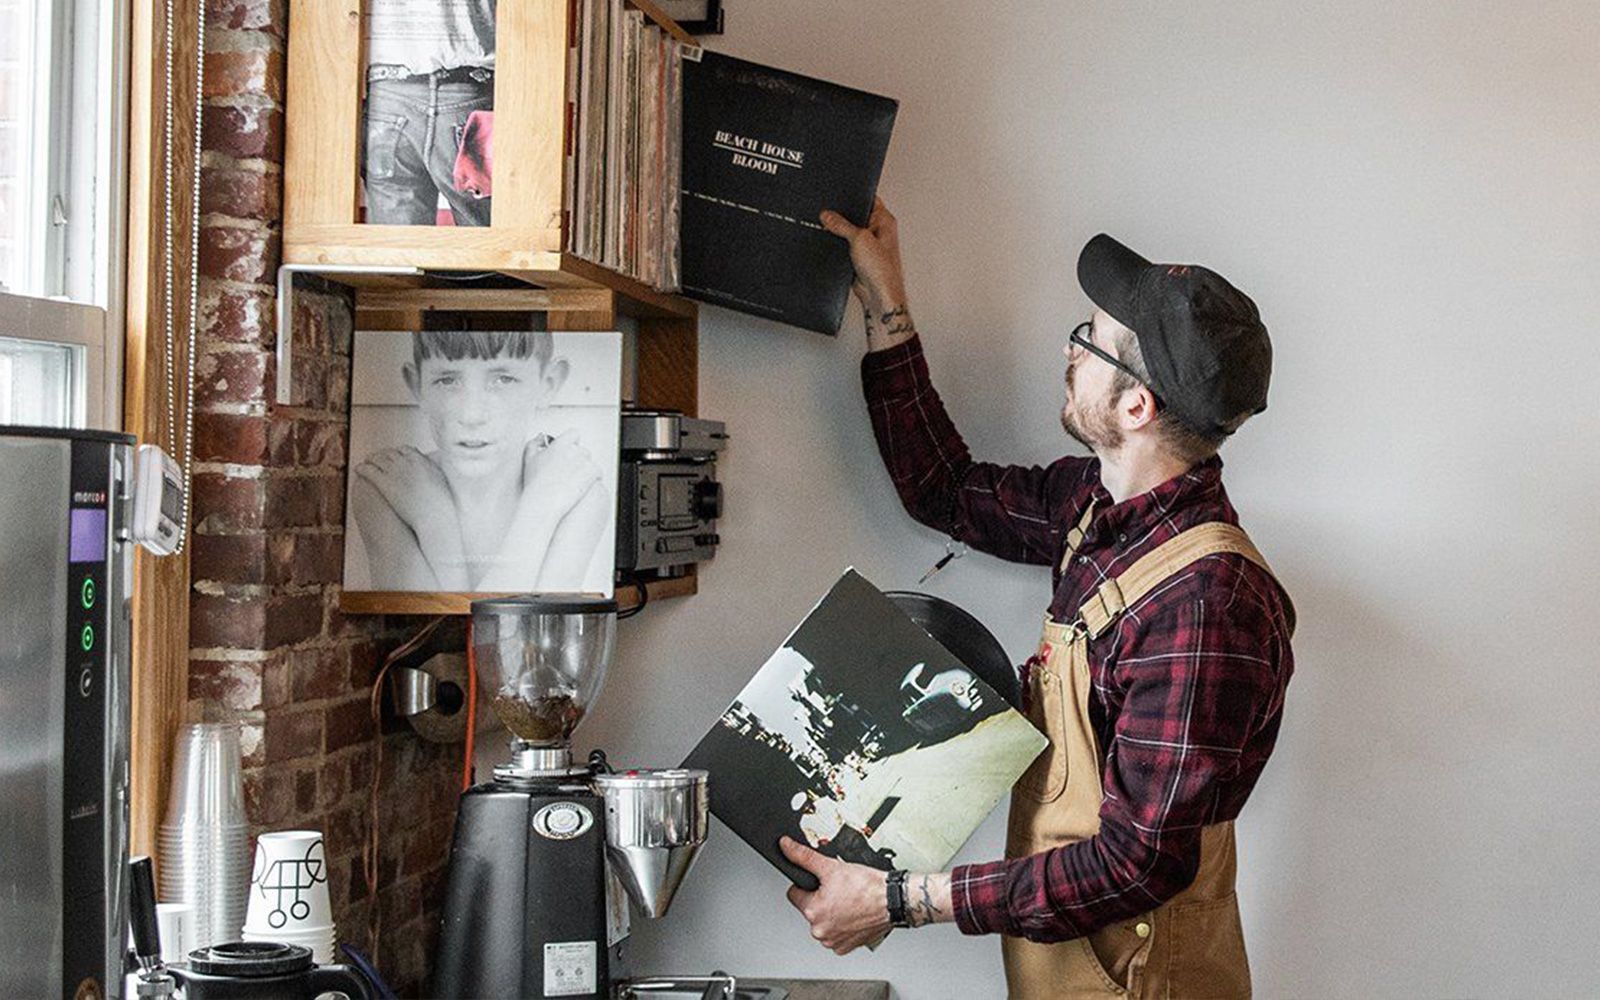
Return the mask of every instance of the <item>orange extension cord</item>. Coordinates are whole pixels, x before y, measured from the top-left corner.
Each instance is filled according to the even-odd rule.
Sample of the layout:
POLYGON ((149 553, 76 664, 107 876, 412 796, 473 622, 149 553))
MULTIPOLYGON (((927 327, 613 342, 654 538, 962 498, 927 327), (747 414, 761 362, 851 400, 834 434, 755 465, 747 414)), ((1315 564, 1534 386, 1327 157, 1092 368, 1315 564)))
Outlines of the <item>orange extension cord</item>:
POLYGON ((465 751, 463 761, 462 790, 466 791, 473 784, 475 741, 475 726, 477 710, 477 683, 472 619, 470 617, 467 624, 466 647, 468 686, 466 705, 467 714, 465 736, 465 751))

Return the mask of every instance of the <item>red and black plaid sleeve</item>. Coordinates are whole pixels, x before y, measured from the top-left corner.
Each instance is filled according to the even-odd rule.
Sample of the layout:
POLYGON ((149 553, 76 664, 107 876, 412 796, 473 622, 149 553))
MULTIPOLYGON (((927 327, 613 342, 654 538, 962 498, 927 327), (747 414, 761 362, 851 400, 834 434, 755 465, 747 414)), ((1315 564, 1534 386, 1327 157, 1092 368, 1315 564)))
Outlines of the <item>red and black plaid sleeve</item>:
POLYGON ((1062 519, 1088 502, 1094 480, 1084 474, 1090 459, 1068 456, 1046 467, 1001 465, 974 461, 931 384, 920 341, 916 337, 898 346, 866 354, 862 363, 863 386, 879 450, 902 502, 915 519, 972 547, 1010 561, 1050 565, 1059 556, 1062 519))
POLYGON ((1158 906, 1189 885, 1198 870, 1201 827, 1235 817, 1275 742, 1290 661, 1280 611, 1266 574, 1237 555, 1208 556, 1125 615, 1115 631, 1113 680, 1125 693, 1105 761, 1098 836, 1026 858, 956 868, 951 884, 958 925, 968 934, 999 932, 1046 942, 1075 938, 1158 906))

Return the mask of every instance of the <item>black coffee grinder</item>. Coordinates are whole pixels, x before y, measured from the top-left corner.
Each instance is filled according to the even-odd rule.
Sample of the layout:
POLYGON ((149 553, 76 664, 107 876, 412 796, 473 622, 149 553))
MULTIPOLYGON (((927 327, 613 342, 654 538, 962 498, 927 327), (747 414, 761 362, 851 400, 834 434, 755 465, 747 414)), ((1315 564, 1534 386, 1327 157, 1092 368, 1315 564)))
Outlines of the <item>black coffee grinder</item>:
POLYGON ((612 772, 598 750, 586 766, 574 766, 570 754, 570 736, 594 700, 613 655, 617 608, 614 600, 563 596, 526 596, 474 601, 472 645, 481 688, 512 735, 510 760, 494 768, 494 777, 462 794, 452 847, 431 995, 443 998, 554 997, 609 998, 619 938, 626 933, 627 906, 612 889, 612 877, 647 917, 663 915, 706 835, 708 808, 706 772, 680 769, 612 772))

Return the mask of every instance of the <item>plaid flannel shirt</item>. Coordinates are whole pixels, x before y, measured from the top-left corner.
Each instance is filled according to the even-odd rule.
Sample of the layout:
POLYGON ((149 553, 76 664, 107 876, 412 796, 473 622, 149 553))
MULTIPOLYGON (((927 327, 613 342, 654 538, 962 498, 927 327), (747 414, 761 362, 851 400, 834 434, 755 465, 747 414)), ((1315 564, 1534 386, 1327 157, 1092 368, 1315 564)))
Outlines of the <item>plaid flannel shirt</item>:
MULTIPOLYGON (((1091 719, 1103 756, 1100 832, 1092 838, 1029 857, 957 867, 951 876, 956 921, 965 934, 997 932, 1047 942, 1078 937, 1159 906, 1191 883, 1199 867, 1200 828, 1237 817, 1276 742, 1291 664, 1292 607, 1270 574, 1231 552, 1203 558, 1127 611, 1112 630, 1090 643, 1091 719)), ((865 356, 861 373, 878 446, 900 497, 914 518, 973 547, 1008 560, 1052 566, 1051 618, 1070 623, 1097 585, 1187 528, 1210 521, 1238 522, 1220 481, 1221 461, 1215 457, 1145 493, 1114 504, 1100 482, 1098 460, 1067 456, 1044 468, 975 463, 932 386, 918 339, 865 356), (1097 511, 1076 555, 1062 568, 1066 536, 1092 500, 1097 511)))

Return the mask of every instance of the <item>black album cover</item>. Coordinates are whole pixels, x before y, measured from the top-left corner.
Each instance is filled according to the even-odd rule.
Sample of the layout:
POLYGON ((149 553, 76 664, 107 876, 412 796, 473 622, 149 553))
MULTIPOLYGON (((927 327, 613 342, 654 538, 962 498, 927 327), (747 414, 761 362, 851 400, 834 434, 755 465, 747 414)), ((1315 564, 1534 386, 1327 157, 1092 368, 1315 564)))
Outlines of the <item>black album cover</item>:
POLYGON ((823 230, 817 217, 829 208, 864 226, 872 208, 897 109, 895 100, 712 52, 686 49, 683 62, 681 198, 681 290, 692 298, 831 335, 840 328, 853 276, 847 243, 823 230))
POLYGON ((995 691, 853 569, 847 571, 755 675, 683 763, 709 771, 712 813, 796 884, 814 890, 816 878, 784 859, 777 842, 785 834, 826 854, 886 870, 941 871, 1046 744, 1045 738, 995 691))

